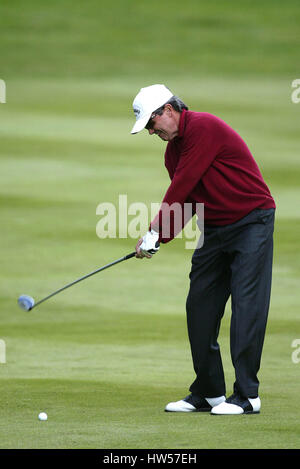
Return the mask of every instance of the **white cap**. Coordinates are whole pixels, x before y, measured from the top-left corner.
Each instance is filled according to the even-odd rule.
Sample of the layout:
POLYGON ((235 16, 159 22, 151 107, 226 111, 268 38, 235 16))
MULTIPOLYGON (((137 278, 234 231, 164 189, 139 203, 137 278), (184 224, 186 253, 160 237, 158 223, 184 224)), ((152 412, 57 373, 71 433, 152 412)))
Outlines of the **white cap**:
POLYGON ((135 98, 133 102, 133 108, 136 118, 136 122, 132 129, 131 134, 139 133, 147 124, 150 118, 152 113, 157 109, 165 104, 173 95, 169 89, 165 86, 161 84, 156 84, 141 89, 135 98))

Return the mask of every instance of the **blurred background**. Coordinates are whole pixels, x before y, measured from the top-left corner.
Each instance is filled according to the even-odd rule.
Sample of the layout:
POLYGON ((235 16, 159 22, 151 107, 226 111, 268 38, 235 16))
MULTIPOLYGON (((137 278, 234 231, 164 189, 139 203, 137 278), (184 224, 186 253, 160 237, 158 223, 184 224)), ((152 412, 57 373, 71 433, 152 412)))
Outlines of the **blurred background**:
MULTIPOLYGON (((6 82, 6 103, 0 103, 1 290, 0 317, 0 337, 6 345, 6 363, 0 364, 1 394, 1 448, 197 448, 296 447, 299 443, 299 414, 295 413, 298 399, 300 365, 292 360, 292 342, 300 337, 299 320, 299 284, 300 188, 299 127, 300 105, 292 102, 292 81, 300 77, 299 59, 300 41, 300 6, 298 0, 224 1, 132 1, 26 0, 2 0, 0 7, 0 78, 6 82), (240 420, 216 420, 206 415, 169 415, 162 412, 166 403, 184 397, 194 377, 186 329, 185 304, 192 251, 184 249, 184 239, 177 239, 162 248, 151 261, 132 259, 76 286, 27 314, 17 308, 18 295, 25 293, 39 299, 76 278, 135 249, 135 239, 99 239, 96 234, 98 203, 107 202, 118 204, 119 194, 126 194, 129 202, 160 203, 169 183, 163 160, 165 143, 144 133, 129 135, 134 121, 132 102, 140 87, 163 82, 193 110, 209 112, 221 117, 245 139, 257 162, 277 204, 272 302, 260 376, 263 410, 261 416, 245 423, 240 420), (46 411, 50 417, 46 424, 37 421, 39 411, 46 411)), ((229 395, 234 379, 229 348, 230 301, 219 334, 229 395)))

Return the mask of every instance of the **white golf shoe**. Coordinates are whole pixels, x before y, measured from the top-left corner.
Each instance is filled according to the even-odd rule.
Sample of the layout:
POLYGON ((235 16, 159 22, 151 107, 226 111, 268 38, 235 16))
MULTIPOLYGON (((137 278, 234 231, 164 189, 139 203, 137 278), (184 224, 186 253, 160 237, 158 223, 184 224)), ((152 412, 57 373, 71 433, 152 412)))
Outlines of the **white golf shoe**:
POLYGON ((169 402, 165 408, 165 412, 209 412, 212 410, 213 406, 225 401, 225 395, 217 398, 202 398, 191 394, 183 399, 175 402, 169 402))
POLYGON ((230 415, 251 414, 256 414, 260 413, 261 402, 259 397, 253 398, 244 398, 235 393, 228 398, 222 403, 212 408, 211 413, 213 415, 230 415))

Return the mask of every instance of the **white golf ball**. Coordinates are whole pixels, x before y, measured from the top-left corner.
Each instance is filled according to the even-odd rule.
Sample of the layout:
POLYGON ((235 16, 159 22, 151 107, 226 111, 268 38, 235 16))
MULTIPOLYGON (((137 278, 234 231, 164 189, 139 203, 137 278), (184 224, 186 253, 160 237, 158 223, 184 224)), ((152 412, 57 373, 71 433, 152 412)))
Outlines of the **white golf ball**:
POLYGON ((44 412, 40 412, 42 413, 39 413, 38 417, 40 421, 46 421, 48 418, 47 414, 44 412))

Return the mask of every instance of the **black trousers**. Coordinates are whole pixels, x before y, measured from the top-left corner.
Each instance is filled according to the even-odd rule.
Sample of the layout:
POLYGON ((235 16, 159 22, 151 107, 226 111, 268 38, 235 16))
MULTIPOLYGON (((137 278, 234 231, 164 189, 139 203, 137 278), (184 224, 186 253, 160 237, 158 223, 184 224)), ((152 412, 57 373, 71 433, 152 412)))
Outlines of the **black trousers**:
POLYGON ((258 393, 259 381, 257 377, 260 365, 269 307, 271 287, 273 252, 274 209, 262 210, 256 209, 237 222, 223 227, 206 226, 204 230, 204 245, 195 251, 192 258, 192 267, 190 275, 190 288, 186 303, 188 331, 196 379, 189 388, 191 392, 201 397, 214 397, 225 395, 226 391, 223 367, 219 345, 217 341, 221 322, 226 304, 231 295, 230 351, 235 373, 234 391, 245 397, 256 397, 258 393))

